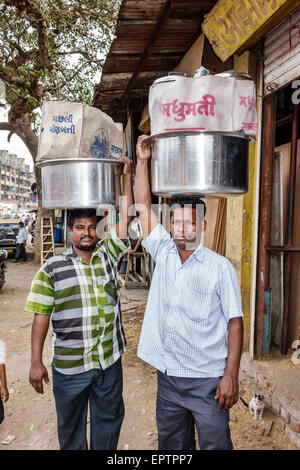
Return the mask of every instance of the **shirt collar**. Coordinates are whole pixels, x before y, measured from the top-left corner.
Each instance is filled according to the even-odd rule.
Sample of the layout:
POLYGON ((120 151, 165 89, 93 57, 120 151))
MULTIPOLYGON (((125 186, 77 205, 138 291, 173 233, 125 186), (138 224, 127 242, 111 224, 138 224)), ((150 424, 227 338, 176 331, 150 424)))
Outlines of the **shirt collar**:
MULTIPOLYGON (((198 261, 203 262, 205 253, 204 252, 204 247, 202 243, 200 243, 196 249, 192 254, 191 256, 195 256, 196 257, 198 261)), ((178 253, 178 251, 175 243, 174 240, 172 240, 173 242, 169 250, 170 252, 174 253, 178 253)))
POLYGON ((200 262, 203 262, 204 260, 205 252, 204 247, 202 243, 201 242, 193 254, 200 262))
MULTIPOLYGON (((66 258, 67 259, 81 259, 81 257, 76 255, 76 254, 72 246, 66 251, 62 253, 66 258)), ((92 259, 96 254, 100 255, 100 254, 103 250, 100 244, 102 242, 98 242, 94 249, 92 256, 92 259)))

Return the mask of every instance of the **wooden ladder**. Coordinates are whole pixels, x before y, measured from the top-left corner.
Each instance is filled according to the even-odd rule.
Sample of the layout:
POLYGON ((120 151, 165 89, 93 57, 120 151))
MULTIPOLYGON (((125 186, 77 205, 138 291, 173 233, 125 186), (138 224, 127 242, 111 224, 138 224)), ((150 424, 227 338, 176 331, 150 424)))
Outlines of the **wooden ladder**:
POLYGON ((53 223, 51 217, 42 217, 41 222, 41 265, 43 265, 46 260, 53 256, 55 256, 54 237, 53 223))
POLYGON ((121 283, 123 287, 128 288, 144 288, 148 287, 151 282, 151 274, 147 256, 147 253, 142 245, 142 252, 132 253, 134 254, 128 254, 127 268, 124 280, 123 275, 121 283), (134 267, 133 258, 140 258, 141 260, 142 276, 135 271, 134 267), (147 273, 148 275, 148 281, 147 278, 147 273))

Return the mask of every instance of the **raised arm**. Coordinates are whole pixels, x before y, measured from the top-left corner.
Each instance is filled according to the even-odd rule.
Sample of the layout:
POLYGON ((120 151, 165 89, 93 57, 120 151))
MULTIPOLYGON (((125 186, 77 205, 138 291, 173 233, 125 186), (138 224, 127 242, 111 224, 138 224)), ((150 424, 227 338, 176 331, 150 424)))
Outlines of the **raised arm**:
POLYGON ((129 211, 133 203, 132 178, 132 161, 127 157, 121 157, 120 161, 124 162, 123 178, 124 186, 124 192, 121 204, 120 217, 119 221, 116 226, 116 232, 119 238, 124 241, 127 239, 128 230, 128 226, 133 217, 129 215, 129 211))
POLYGON ((158 220, 156 215, 151 208, 151 194, 148 173, 148 162, 151 157, 150 145, 145 142, 145 139, 149 136, 143 135, 138 138, 136 149, 137 160, 134 190, 136 207, 140 214, 140 219, 142 226, 144 238, 146 238, 149 234, 158 224, 158 220))

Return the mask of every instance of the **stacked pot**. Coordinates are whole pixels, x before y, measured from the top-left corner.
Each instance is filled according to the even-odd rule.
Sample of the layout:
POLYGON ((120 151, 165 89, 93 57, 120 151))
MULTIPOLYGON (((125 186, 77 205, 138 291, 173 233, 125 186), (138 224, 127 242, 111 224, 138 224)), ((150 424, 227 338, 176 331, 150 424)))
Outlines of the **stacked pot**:
POLYGON ((38 146, 37 165, 41 167, 42 175, 42 205, 46 208, 94 208, 103 207, 108 208, 117 206, 121 192, 120 179, 124 164, 118 161, 123 151, 123 132, 122 125, 114 123, 112 119, 98 109, 77 103, 58 101, 49 101, 44 103, 42 111, 42 120, 38 146))
POLYGON ((151 135, 148 139, 152 148, 152 192, 163 197, 186 195, 211 196, 239 195, 248 192, 248 159, 249 139, 255 136, 257 129, 255 86, 249 76, 230 71, 215 75, 204 75, 197 78, 186 77, 181 74, 171 74, 155 81, 150 89, 149 98, 149 109, 151 121, 151 135))

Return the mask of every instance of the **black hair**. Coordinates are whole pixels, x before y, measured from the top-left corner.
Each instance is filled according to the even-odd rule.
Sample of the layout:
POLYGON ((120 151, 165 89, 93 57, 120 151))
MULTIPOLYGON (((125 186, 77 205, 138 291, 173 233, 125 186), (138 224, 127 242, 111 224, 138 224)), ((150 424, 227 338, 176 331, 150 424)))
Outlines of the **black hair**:
POLYGON ((24 223, 21 221, 20 220, 19 225, 22 225, 20 226, 24 227, 24 223))
POLYGON ((201 217, 203 220, 206 214, 206 206, 204 201, 198 197, 194 196, 183 196, 181 197, 172 197, 170 202, 171 214, 171 216, 173 211, 171 206, 175 205, 179 206, 183 208, 186 206, 190 206, 193 209, 197 209, 197 206, 201 205, 201 217))
POLYGON ((95 216, 97 217, 97 223, 101 220, 102 220, 104 216, 97 216, 96 209, 95 209, 79 208, 81 209, 77 209, 69 210, 67 216, 67 226, 68 226, 72 229, 76 218, 89 218, 95 216))

